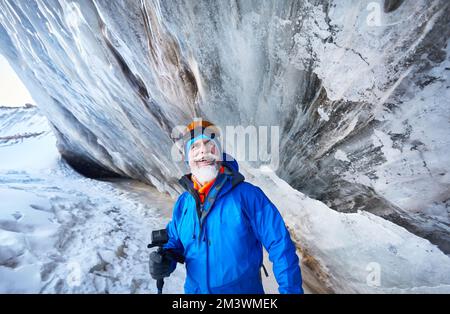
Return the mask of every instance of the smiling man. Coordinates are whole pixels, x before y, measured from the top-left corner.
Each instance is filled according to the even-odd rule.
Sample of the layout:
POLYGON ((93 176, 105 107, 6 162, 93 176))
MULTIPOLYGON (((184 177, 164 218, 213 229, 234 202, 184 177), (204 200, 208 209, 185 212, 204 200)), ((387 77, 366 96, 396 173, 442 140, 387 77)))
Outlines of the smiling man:
MULTIPOLYGON (((263 245, 268 251, 280 293, 303 293, 301 273, 295 247, 283 220, 279 212, 261 189, 245 181, 236 161, 222 151, 219 139, 220 134, 219 129, 206 120, 196 120, 187 126, 184 135, 184 155, 191 172, 180 179, 180 183, 186 190, 178 199, 174 206, 172 219, 166 228, 170 239, 164 248, 174 250, 184 255, 186 264, 187 276, 184 288, 186 293, 255 294, 264 294, 261 277, 261 270, 263 259, 263 245)), ((157 252, 152 252, 150 259, 151 276, 155 279, 167 278, 174 270, 177 263, 165 257, 159 256, 157 252)))

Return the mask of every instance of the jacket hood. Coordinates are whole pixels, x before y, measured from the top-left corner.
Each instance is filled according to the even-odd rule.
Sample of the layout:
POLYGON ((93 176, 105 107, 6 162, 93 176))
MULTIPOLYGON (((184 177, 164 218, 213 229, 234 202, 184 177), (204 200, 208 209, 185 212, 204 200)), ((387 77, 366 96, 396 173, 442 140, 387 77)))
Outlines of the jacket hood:
POLYGON ((230 155, 226 153, 223 153, 222 161, 222 165, 223 165, 232 171, 237 172, 239 172, 239 166, 236 160, 230 155))

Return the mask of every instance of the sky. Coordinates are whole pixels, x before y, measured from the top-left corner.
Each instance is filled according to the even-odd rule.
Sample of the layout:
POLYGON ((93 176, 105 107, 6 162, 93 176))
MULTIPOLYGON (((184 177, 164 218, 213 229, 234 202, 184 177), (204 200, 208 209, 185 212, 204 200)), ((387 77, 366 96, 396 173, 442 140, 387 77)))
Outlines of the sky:
POLYGON ((28 103, 35 104, 35 103, 30 94, 22 82, 11 67, 6 59, 0 54, 0 106, 6 106, 13 107, 22 106, 28 103))

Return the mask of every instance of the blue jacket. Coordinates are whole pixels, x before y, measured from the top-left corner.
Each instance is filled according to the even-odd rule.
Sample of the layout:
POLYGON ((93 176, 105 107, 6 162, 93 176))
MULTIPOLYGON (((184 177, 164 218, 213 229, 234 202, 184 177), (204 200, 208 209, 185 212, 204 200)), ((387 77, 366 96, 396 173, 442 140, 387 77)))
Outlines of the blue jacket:
POLYGON ((188 190, 180 195, 174 207, 172 220, 167 226, 169 240, 165 248, 174 249, 185 256, 187 278, 184 287, 185 293, 252 294, 264 293, 260 270, 263 260, 262 244, 269 253, 269 258, 273 265, 274 274, 279 285, 279 293, 303 293, 301 273, 295 247, 279 212, 260 188, 244 181, 243 175, 239 173, 237 161, 223 161, 225 172, 218 175, 202 206, 189 175, 182 177, 179 182, 188 190))

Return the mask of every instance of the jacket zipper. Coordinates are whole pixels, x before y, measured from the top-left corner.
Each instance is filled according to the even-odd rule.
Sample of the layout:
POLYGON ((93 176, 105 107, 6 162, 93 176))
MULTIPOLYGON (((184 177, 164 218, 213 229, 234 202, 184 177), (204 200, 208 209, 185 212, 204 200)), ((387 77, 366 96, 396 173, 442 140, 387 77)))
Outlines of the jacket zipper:
MULTIPOLYGON (((209 280, 209 239, 207 239, 206 234, 206 226, 205 224, 205 228, 202 228, 202 214, 204 209, 204 205, 200 200, 199 195, 198 197, 197 191, 193 190, 193 194, 194 198, 196 201, 196 206, 200 206, 200 212, 197 212, 199 220, 199 233, 198 242, 199 246, 201 245, 202 237, 202 231, 203 229, 203 241, 205 242, 206 248, 206 285, 208 293, 210 293, 209 280)), ((221 184, 222 187, 225 182, 227 178, 224 178, 222 183, 221 184)), ((203 219, 203 221, 206 221, 206 215, 203 219)), ((212 207, 208 210, 212 210, 212 207)))
MULTIPOLYGON (((201 214, 199 218, 198 217, 199 225, 199 233, 198 237, 199 243, 199 245, 202 237, 202 225, 201 214)), ((200 204, 200 213, 202 213, 204 209, 203 204, 200 204)))
POLYGON ((209 240, 206 236, 206 226, 205 224, 204 236, 204 240, 206 247, 206 282, 207 290, 208 294, 211 294, 211 292, 209 284, 209 240))
MULTIPOLYGON (((209 278, 209 239, 207 239, 206 234, 206 224, 203 228, 201 218, 199 218, 199 226, 198 245, 201 246, 202 244, 202 240, 206 248, 205 247, 206 253, 206 265, 205 263, 206 271, 206 285, 207 291, 210 295, 209 278)), ((202 213, 204 208, 202 203, 201 205, 200 203, 201 214, 202 213)))

